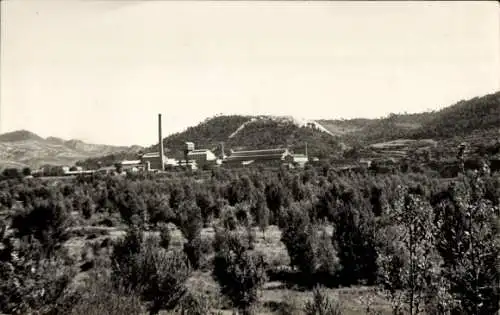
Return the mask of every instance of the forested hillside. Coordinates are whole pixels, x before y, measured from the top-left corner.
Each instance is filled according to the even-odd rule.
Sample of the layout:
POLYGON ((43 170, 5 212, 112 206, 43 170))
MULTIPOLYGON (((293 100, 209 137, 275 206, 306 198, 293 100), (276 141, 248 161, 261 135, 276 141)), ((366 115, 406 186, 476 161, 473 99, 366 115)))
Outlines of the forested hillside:
MULTIPOLYGON (((304 152, 306 142, 311 155, 321 157, 334 156, 341 153, 340 143, 337 138, 317 129, 309 127, 302 127, 290 120, 276 118, 269 116, 253 117, 233 115, 235 116, 220 116, 209 119, 196 126, 188 128, 186 131, 168 136, 164 140, 164 145, 167 150, 167 155, 181 158, 185 141, 190 141, 195 143, 196 148, 206 148, 218 153, 220 143, 224 142, 226 154, 231 149, 255 149, 287 147, 300 153, 304 152)), ((145 150, 156 150, 157 146, 153 146, 145 150)))
POLYGON ((334 133, 339 134, 343 140, 351 143, 355 142, 370 143, 388 141, 403 138, 419 139, 434 138, 444 138, 467 135, 472 132, 487 131, 493 128, 500 128, 500 92, 467 100, 463 100, 455 104, 437 111, 413 114, 392 114, 387 117, 379 119, 326 120, 319 120, 320 123, 334 133))
POLYGON ((473 131, 495 129, 500 130, 500 92, 484 96, 461 101, 454 105, 443 109, 433 114, 431 119, 423 123, 420 128, 411 133, 412 138, 445 138, 453 136, 461 136, 469 134, 473 131))

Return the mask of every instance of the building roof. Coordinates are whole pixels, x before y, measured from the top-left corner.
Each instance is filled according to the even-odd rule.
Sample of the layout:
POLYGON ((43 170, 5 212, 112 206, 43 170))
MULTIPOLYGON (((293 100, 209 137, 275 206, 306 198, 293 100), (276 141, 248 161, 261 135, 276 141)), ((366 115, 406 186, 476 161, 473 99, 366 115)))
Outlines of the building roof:
POLYGON ((196 150, 195 150, 188 152, 188 157, 201 156, 206 156, 206 159, 209 160, 215 160, 216 158, 215 154, 209 150, 207 149, 198 149, 196 150))
POLYGON ((300 161, 307 162, 309 157, 304 154, 294 154, 293 156, 293 160, 296 161, 300 161))
POLYGON ((283 159, 286 155, 290 155, 288 149, 266 149, 264 150, 240 151, 235 151, 231 152, 231 155, 227 157, 224 161, 231 162, 241 161, 260 160, 279 160, 283 159))
POLYGON ((113 166, 105 166, 107 167, 102 167, 97 170, 98 171, 108 171, 115 170, 117 169, 113 166))
POLYGON ((134 165, 141 164, 141 161, 139 160, 125 160, 120 162, 121 165, 134 165))
POLYGON ((159 152, 148 152, 150 153, 146 153, 142 155, 142 158, 158 158, 160 157, 159 152))

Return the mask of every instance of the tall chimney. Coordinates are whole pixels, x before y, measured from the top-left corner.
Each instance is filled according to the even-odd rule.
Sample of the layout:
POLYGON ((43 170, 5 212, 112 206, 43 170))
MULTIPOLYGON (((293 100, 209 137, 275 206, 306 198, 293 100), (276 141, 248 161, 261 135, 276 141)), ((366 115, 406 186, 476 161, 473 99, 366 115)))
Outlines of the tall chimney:
POLYGON ((224 146, 224 142, 222 142, 220 143, 221 151, 221 159, 225 159, 226 155, 225 157, 224 146))
POLYGON ((161 163, 160 170, 164 171, 164 149, 163 145, 162 128, 162 118, 161 114, 158 114, 158 129, 159 151, 159 155, 161 163))

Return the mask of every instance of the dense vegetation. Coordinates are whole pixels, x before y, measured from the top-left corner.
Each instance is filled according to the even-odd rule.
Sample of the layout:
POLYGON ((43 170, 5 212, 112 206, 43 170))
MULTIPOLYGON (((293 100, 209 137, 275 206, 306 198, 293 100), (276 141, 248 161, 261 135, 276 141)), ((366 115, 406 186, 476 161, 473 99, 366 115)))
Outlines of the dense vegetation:
POLYGON ((497 130, 500 125, 500 91, 492 94, 461 101, 438 111, 414 114, 391 114, 387 117, 378 119, 327 120, 319 121, 334 133, 340 133, 342 140, 352 143, 363 142, 380 142, 403 138, 419 139, 434 138, 446 138, 467 135, 474 131, 487 131, 493 129, 497 130))
POLYGON ((336 287, 367 285, 376 288, 390 299, 394 314, 494 314, 499 308, 500 252, 500 179, 487 171, 464 173, 465 152, 458 153, 462 174, 452 182, 445 182, 436 175, 421 173, 378 174, 373 172, 339 174, 329 167, 307 168, 299 171, 252 169, 233 171, 217 169, 210 172, 151 175, 143 174, 109 177, 94 176, 55 181, 16 178, 0 181, 0 208, 3 214, 0 232, 0 310, 7 313, 70 314, 156 314, 162 310, 176 313, 211 314, 212 310, 230 307, 244 314, 255 313, 265 281, 280 281, 291 287, 316 288, 314 298, 300 308, 303 314, 342 314, 342 306, 325 295, 317 286, 336 287), (271 227, 277 227, 289 260, 278 261, 258 249, 255 242, 258 231, 265 237, 271 227), (207 272, 217 284, 224 301, 216 301, 190 288, 189 282, 196 274, 207 272), (88 244, 82 256, 70 255, 68 244, 83 236, 88 244), (111 231, 125 231, 125 235, 112 237, 111 231), (181 240, 173 238, 176 230, 182 236, 181 240), (108 289, 101 293, 98 286, 108 289))

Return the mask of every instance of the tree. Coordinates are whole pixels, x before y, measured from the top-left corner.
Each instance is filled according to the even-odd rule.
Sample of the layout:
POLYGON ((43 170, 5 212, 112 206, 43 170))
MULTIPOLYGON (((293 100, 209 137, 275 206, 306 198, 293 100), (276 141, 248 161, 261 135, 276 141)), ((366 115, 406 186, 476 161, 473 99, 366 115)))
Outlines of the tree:
POLYGON ((23 176, 30 176, 31 174, 32 173, 30 168, 28 167, 24 167, 26 168, 23 168, 22 172, 23 176))
POLYGON ((265 264, 262 256, 254 253, 248 249, 242 242, 236 233, 223 230, 216 231, 214 242, 215 257, 214 260, 214 268, 212 274, 213 278, 218 282, 221 288, 221 292, 230 299, 234 307, 246 314, 250 314, 252 305, 258 300, 258 289, 262 286, 265 281, 265 264))
MULTIPOLYGON (((439 306, 431 305, 434 296, 439 293, 437 285, 439 283, 442 261, 435 247, 435 238, 437 230, 433 223, 433 212, 431 207, 418 196, 409 194, 406 188, 402 188, 400 197, 388 219, 391 225, 383 227, 381 235, 385 235, 378 259, 382 284, 389 294, 394 304, 395 314, 399 314, 407 304, 409 314, 417 314, 422 313, 429 307, 434 307, 434 313, 439 306)), ((438 303, 447 303, 444 298, 438 303)))
POLYGON ((62 242, 66 241, 68 237, 68 229, 72 223, 72 219, 60 194, 55 194, 51 193, 50 199, 46 200, 36 200, 31 208, 24 209, 15 215, 12 222, 12 229, 14 229, 16 237, 23 238, 34 238, 39 241, 43 247, 43 251, 49 256, 61 246, 62 242))
POLYGON ((13 233, 7 234, 7 224, 1 224, 0 229, 0 311, 12 314, 23 314, 40 312, 46 314, 55 310, 64 297, 65 292, 76 273, 72 266, 72 262, 60 247, 61 238, 56 237, 57 233, 51 227, 42 232, 28 220, 21 220, 17 217, 13 233), (26 229, 32 228, 35 232, 29 233, 25 230, 19 231, 17 224, 26 223, 26 229), (52 237, 42 238, 39 234, 44 232, 52 237), (42 242, 49 239, 52 241, 48 244, 42 242))
POLYGON ((266 203, 264 194, 260 192, 256 194, 256 200, 255 207, 251 210, 254 214, 255 220, 257 223, 263 234, 263 235, 265 239, 265 231, 269 224, 269 217, 270 215, 269 210, 266 203))
POLYGON ((500 289, 498 285, 500 278, 500 230, 498 218, 499 210, 491 201, 484 198, 485 189, 484 184, 485 178, 474 175, 470 178, 464 178, 462 190, 457 184, 435 204, 437 228, 441 231, 438 237, 438 249, 445 263, 444 277, 450 284, 450 293, 459 303, 452 308, 456 314, 494 314, 499 308, 500 289))
POLYGON ((10 179, 19 178, 21 177, 21 175, 19 171, 19 169, 15 168, 7 168, 3 170, 2 175, 6 178, 10 179))
POLYGON ((300 204, 293 203, 291 207, 286 213, 285 226, 282 231, 281 240, 285 245, 289 254, 292 267, 296 267, 306 276, 313 275, 316 267, 314 244, 315 232, 312 228, 307 212, 303 208, 302 210, 300 204))
POLYGON ((377 276, 377 267, 376 263, 377 257, 376 243, 375 238, 376 232, 375 221, 372 213, 368 210, 357 208, 349 205, 341 208, 338 213, 334 216, 334 229, 333 240, 338 245, 340 262, 343 267, 340 280, 346 285, 355 284, 366 281, 370 285, 375 283, 377 276))
POLYGON ((112 257, 113 266, 112 271, 112 278, 116 286, 120 286, 132 291, 139 292, 143 300, 149 302, 149 308, 150 314, 157 314, 161 309, 171 310, 178 306, 178 305, 187 292, 185 283, 190 275, 190 269, 186 262, 186 258, 182 252, 174 251, 168 252, 162 249, 157 239, 149 237, 143 238, 141 231, 136 228, 131 228, 123 240, 119 241, 115 246, 112 257))
POLYGON ((179 227, 187 241, 184 245, 184 251, 194 269, 198 269, 199 267, 203 252, 202 248, 201 231, 203 224, 202 222, 201 211, 195 201, 184 201, 179 206, 178 219, 179 227))

